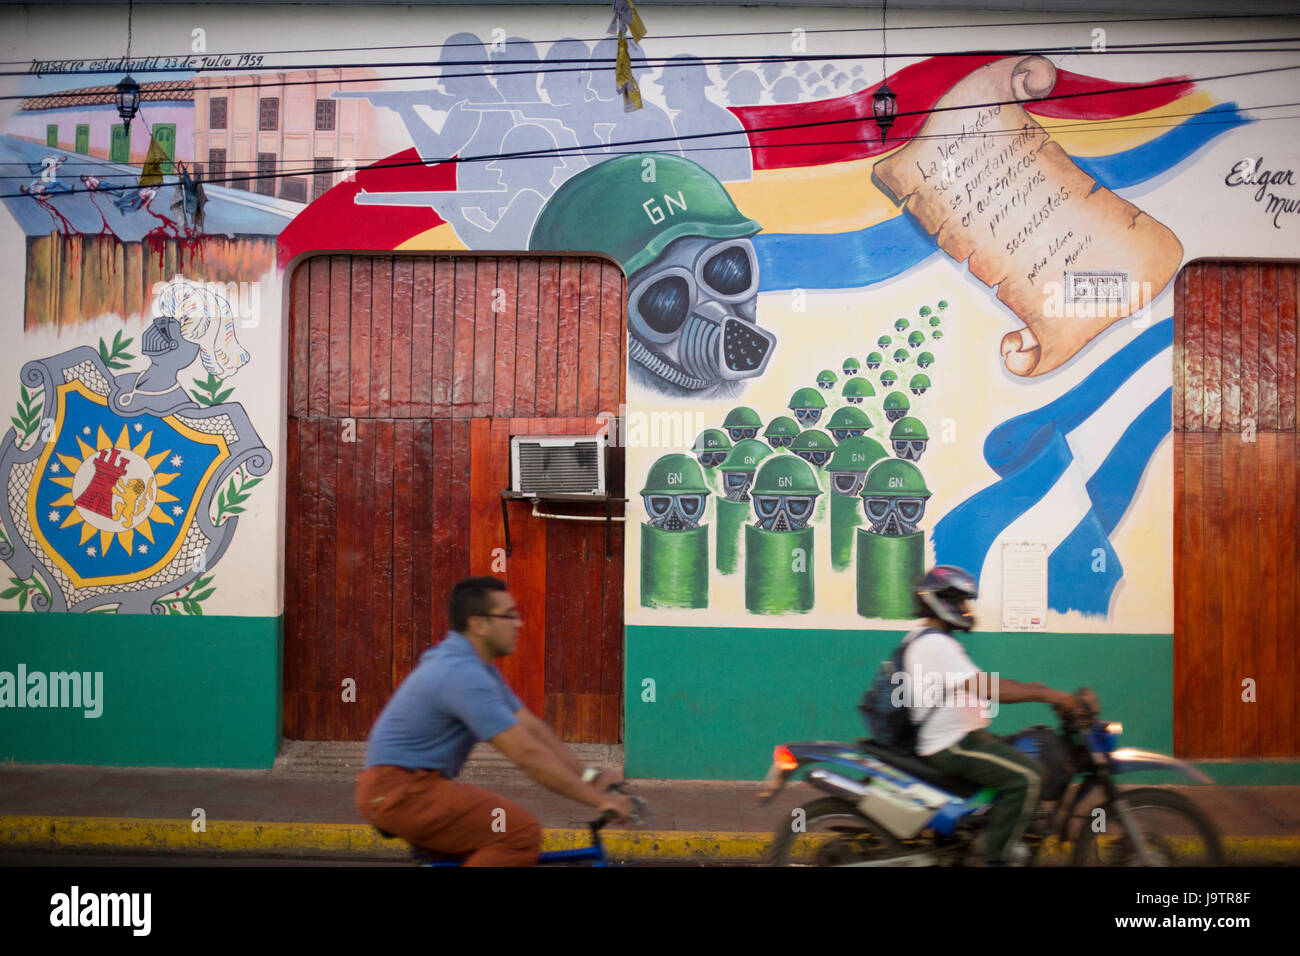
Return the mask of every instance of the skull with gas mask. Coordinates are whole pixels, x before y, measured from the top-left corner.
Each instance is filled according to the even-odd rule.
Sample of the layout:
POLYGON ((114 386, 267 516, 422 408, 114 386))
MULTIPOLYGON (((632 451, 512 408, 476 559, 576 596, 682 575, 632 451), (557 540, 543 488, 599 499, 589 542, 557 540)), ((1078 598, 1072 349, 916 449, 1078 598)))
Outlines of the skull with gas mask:
POLYGON ((889 537, 897 537, 915 534, 919 523, 924 514, 926 502, 931 495, 917 466, 906 460, 885 458, 873 465, 868 472, 861 493, 865 514, 871 525, 871 533, 889 537))
POLYGON ((629 369, 637 378, 662 392, 699 395, 735 395, 744 380, 761 375, 770 360, 776 338, 755 323, 759 277, 757 256, 750 239, 762 227, 741 214, 719 181, 705 167, 679 156, 649 153, 623 156, 600 163, 574 176, 556 191, 539 215, 528 244, 531 250, 596 250, 613 256, 627 272, 629 369))
POLYGON ((775 457, 760 468, 754 484, 753 501, 757 527, 767 531, 787 532, 804 530, 813 516, 816 499, 822 492, 811 467, 801 459, 791 456, 784 455, 775 457))
POLYGON ((772 449, 757 439, 745 439, 735 445, 719 468, 722 475, 723 491, 727 500, 734 502, 746 502, 750 500, 749 492, 754 480, 755 473, 760 463, 773 453, 772 449))
POLYGON ((682 531, 695 528, 703 518, 709 490, 705 484, 698 463, 688 455, 670 453, 655 462, 647 476, 645 487, 641 491, 650 526, 665 531, 682 531))

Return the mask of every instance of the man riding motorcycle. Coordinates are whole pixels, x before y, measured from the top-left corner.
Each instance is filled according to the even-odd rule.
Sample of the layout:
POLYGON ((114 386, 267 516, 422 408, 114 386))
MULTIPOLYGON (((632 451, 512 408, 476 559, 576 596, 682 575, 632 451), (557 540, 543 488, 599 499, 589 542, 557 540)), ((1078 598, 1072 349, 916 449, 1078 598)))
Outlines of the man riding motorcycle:
POLYGON ((904 638, 903 670, 913 677, 913 687, 923 686, 927 675, 943 675, 944 698, 932 707, 914 698, 909 715, 916 728, 916 755, 940 771, 999 791, 990 809, 984 854, 988 866, 1001 866, 1021 861, 1024 850, 1018 844, 1038 804, 1043 766, 986 730, 990 721, 979 693, 992 689, 998 703, 1042 702, 1064 711, 1086 714, 1092 701, 1035 683, 1023 683, 980 672, 953 634, 972 630, 975 622, 970 605, 979 592, 974 578, 961 568, 940 565, 929 571, 914 588, 917 615, 925 620, 904 638))

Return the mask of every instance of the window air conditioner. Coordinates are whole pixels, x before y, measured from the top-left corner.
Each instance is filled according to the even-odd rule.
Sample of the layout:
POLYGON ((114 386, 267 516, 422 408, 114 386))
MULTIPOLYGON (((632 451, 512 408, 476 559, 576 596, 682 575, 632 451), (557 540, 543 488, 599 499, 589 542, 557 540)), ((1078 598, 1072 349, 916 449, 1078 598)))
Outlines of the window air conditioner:
POLYGON ((605 435, 583 435, 579 436, 516 436, 511 438, 511 491, 524 494, 547 495, 569 494, 603 496, 606 492, 605 455, 605 435))

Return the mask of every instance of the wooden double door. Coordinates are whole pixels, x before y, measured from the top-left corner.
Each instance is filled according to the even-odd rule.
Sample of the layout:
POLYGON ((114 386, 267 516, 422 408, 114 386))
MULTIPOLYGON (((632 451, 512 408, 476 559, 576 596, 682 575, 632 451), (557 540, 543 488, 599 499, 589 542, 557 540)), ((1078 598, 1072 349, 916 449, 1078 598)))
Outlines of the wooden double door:
POLYGON ((364 740, 379 710, 426 649, 445 635, 449 587, 462 577, 491 574, 507 581, 525 616, 518 650, 500 663, 505 677, 525 704, 570 741, 615 742, 621 740, 623 560, 621 524, 613 523, 607 554, 604 523, 535 519, 528 504, 510 504, 511 556, 507 557, 500 493, 509 483, 509 437, 518 434, 593 434, 602 411, 617 413, 624 399, 625 291, 621 269, 602 259, 376 255, 322 256, 299 264, 291 278, 283 733, 292 740, 364 740))
POLYGON ((1300 526, 1297 522, 1298 410, 1297 303, 1300 298, 1300 270, 1295 263, 1193 262, 1177 279, 1173 416, 1174 450, 1175 751, 1179 756, 1209 758, 1300 757, 1300 668, 1296 659, 1300 632, 1300 526))

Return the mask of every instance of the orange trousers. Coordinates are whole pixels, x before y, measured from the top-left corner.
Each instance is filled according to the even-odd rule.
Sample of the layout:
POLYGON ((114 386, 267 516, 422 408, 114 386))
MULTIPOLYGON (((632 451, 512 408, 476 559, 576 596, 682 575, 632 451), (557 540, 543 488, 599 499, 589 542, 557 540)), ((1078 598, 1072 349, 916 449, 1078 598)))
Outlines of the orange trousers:
POLYGON ((542 828, 537 818, 523 807, 483 789, 451 780, 436 770, 413 770, 380 764, 363 770, 359 777, 356 799, 361 817, 382 830, 434 852, 465 857, 465 866, 526 866, 535 864, 541 848, 542 828))

